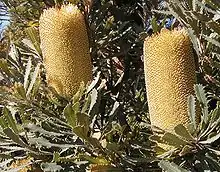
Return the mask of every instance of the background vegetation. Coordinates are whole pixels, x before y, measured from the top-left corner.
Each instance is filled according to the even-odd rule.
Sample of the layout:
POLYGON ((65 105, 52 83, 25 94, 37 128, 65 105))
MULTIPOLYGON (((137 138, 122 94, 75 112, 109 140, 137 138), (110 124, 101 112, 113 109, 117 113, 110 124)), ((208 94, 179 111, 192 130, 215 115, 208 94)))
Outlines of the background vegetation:
POLYGON ((0 100, 1 104, 0 131, 0 171, 9 171, 25 169, 32 171, 84 171, 96 165, 106 165, 109 171, 174 171, 178 172, 193 171, 220 171, 220 79, 220 3, 216 0, 171 0, 167 1, 143 0, 133 0, 129 1, 121 0, 56 0, 1 0, 4 4, 0 9, 7 7, 10 18, 10 26, 4 31, 0 46, 0 63, 1 81, 0 100), (175 127, 176 135, 158 130, 159 135, 152 132, 149 119, 143 68, 143 40, 154 33, 159 32, 162 27, 172 28, 179 27, 185 27, 190 35, 194 47, 197 67, 198 85, 195 86, 195 96, 189 96, 189 112, 192 122, 188 131, 182 124, 175 127), (38 31, 38 19, 44 9, 66 3, 73 3, 79 6, 86 16, 90 41, 91 53, 94 69, 93 73, 94 79, 90 86, 82 85, 76 95, 71 99, 67 99, 59 95, 47 85, 38 31), (195 121, 195 101, 199 101, 202 111, 201 122, 196 126, 195 121), (156 146, 158 141, 175 147, 168 152, 156 146), (25 162, 20 160, 25 158, 25 162))

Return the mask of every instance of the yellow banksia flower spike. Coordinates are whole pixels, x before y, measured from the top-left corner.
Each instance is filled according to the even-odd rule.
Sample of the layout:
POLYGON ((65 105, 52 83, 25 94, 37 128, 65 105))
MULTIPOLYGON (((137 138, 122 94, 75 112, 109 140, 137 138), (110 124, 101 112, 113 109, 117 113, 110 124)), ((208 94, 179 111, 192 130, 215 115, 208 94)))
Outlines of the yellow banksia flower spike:
POLYGON ((188 113, 187 99, 190 94, 194 94, 194 85, 196 81, 195 72, 195 66, 194 62, 193 51, 190 39, 185 30, 178 30, 170 31, 166 29, 162 29, 161 33, 158 34, 146 39, 144 43, 144 65, 146 85, 149 109, 151 124, 164 130, 173 133, 174 131, 174 127, 179 124, 186 126, 190 121, 188 113))
POLYGON ((92 79, 92 64, 90 55, 89 50, 89 43, 84 16, 80 11, 77 6, 69 4, 61 7, 62 8, 50 8, 44 11, 40 18, 39 23, 39 29, 41 41, 41 45, 46 71, 47 77, 47 81, 50 86, 54 87, 57 92, 65 96, 71 96, 76 93, 79 86, 81 82, 84 82, 85 84, 92 79))

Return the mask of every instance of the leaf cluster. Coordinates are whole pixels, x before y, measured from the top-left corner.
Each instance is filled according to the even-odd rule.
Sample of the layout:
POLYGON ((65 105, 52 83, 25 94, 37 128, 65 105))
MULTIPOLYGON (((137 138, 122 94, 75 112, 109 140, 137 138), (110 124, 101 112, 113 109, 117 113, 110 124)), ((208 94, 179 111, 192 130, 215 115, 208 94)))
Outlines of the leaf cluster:
POLYGON ((219 101, 219 26, 219 5, 214 1, 187 1, 173 0, 169 1, 164 5, 164 1, 146 1, 142 0, 126 2, 112 0, 92 1, 60 1, 44 0, 40 1, 30 0, 4 0, 11 16, 11 23, 5 35, 5 40, 0 60, 1 87, 0 96, 1 107, 0 128, 0 167, 2 171, 19 170, 26 167, 32 170, 40 169, 44 171, 84 171, 98 166, 107 167, 113 171, 196 171, 200 170, 219 171, 220 154, 219 150, 220 130, 220 108, 219 103, 214 107, 210 107, 210 101, 219 101), (200 81, 205 87, 201 85, 195 85, 196 96, 191 95, 188 100, 188 110, 191 122, 187 127, 181 125, 175 126, 175 133, 168 133, 159 129, 157 133, 153 133, 149 122, 144 76, 142 47, 144 38, 161 29, 168 21, 172 21, 170 28, 180 26, 187 29, 191 37, 195 52, 198 58, 198 69, 200 81), (47 85, 38 31, 38 19, 43 10, 48 7, 70 2, 77 4, 84 13, 87 22, 90 41, 91 54, 94 68, 94 79, 90 85, 82 84, 77 93, 70 99, 61 96, 52 88, 47 85), (18 164, 21 159, 27 159, 26 163, 22 166, 12 170, 13 164, 18 164), (167 145, 172 148, 168 151, 160 148, 157 143, 167 145), (196 112, 197 104, 198 104, 202 112, 196 112), (197 120, 198 114, 201 119, 198 124, 197 120))

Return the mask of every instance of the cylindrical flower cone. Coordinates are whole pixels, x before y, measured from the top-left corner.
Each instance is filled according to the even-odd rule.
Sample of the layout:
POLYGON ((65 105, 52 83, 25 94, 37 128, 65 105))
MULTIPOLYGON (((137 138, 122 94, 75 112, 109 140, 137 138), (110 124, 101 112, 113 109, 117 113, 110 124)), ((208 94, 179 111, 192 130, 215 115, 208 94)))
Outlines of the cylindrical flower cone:
POLYGON ((92 64, 90 55, 89 50, 89 43, 84 16, 76 6, 72 5, 67 5, 60 8, 51 8, 44 11, 40 18, 39 23, 39 29, 41 41, 41 46, 43 54, 47 77, 47 81, 50 86, 54 87, 57 92, 63 95, 67 96, 71 96, 76 93, 78 89, 81 82, 83 81, 85 84, 92 79, 92 64))
POLYGON ((196 81, 195 72, 195 68, 192 45, 189 37, 185 30, 177 30, 171 31, 163 29, 160 34, 154 35, 151 37, 146 39, 144 45, 144 65, 146 85, 149 109, 151 124, 164 130, 169 132, 174 133, 174 127, 182 123, 185 127, 190 121, 188 111, 187 99, 189 95, 194 94, 194 85, 196 81))

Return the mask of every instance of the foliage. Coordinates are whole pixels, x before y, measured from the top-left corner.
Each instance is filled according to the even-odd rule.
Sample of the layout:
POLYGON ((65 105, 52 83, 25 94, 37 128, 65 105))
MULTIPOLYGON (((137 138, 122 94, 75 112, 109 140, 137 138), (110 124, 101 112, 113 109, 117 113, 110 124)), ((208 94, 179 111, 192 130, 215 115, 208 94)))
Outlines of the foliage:
POLYGON ((204 89, 203 85, 195 85, 196 96, 202 108, 201 122, 197 124, 196 120, 195 99, 192 95, 189 98, 189 113, 191 122, 187 128, 180 124, 175 127, 175 134, 165 132, 161 135, 156 135, 151 136, 151 140, 158 143, 170 145, 171 150, 167 151, 160 149, 160 152, 158 152, 158 157, 163 158, 167 158, 172 159, 172 163, 170 164, 165 161, 161 161, 160 164, 164 169, 170 168, 171 165, 171 170, 177 166, 175 163, 173 166, 173 161, 174 162, 191 171, 197 171, 199 170, 204 171, 207 169, 212 170, 210 171, 220 170, 219 161, 219 147, 215 147, 218 142, 220 137, 219 130, 220 123, 219 114, 219 103, 216 108, 216 109, 209 113, 207 111, 207 105, 208 103, 204 89))
POLYGON ((1 104, 0 131, 0 165, 1 171, 10 171, 13 163, 20 159, 32 159, 22 167, 31 165, 33 170, 40 168, 44 171, 84 171, 91 168, 95 165, 108 166, 113 171, 163 171, 196 171, 201 170, 220 171, 220 149, 219 145, 220 137, 220 103, 214 107, 210 104, 219 100, 219 56, 219 4, 213 0, 201 1, 190 1, 170 0, 164 5, 163 1, 143 0, 125 2, 117 0, 88 1, 74 0, 65 1, 41 0, 3 0, 9 11, 11 18, 11 24, 4 34, 4 42, 0 43, 4 47, 1 51, 0 61, 1 83, 0 100, 1 104), (172 28, 180 26, 188 29, 198 60, 198 83, 195 87, 195 96, 190 96, 188 100, 189 104, 189 113, 192 123, 187 127, 178 124, 175 129, 176 133, 168 133, 159 129, 157 133, 152 133, 148 113, 144 77, 142 54, 143 39, 151 34, 160 30, 164 25, 172 28), (88 25, 88 32, 90 36, 90 44, 94 70, 94 79, 90 85, 82 84, 75 96, 70 99, 63 98, 47 85, 38 31, 38 20, 43 9, 68 2, 77 4, 85 14, 88 25), (201 109, 201 121, 196 124, 195 105, 199 102, 201 109), (163 150, 156 145, 157 141, 172 147, 170 151, 163 150))
POLYGON ((219 3, 214 0, 200 1, 196 1, 190 0, 186 1, 178 0, 170 0, 167 4, 167 10, 161 11, 157 11, 167 15, 169 14, 174 16, 178 20, 177 23, 172 23, 177 25, 180 24, 185 27, 188 31, 192 41, 194 49, 197 55, 198 59, 198 68, 199 76, 198 78, 200 83, 207 85, 207 89, 214 98, 219 100, 219 83, 220 77, 219 79, 220 74, 219 67, 219 32, 220 34, 219 25, 220 20, 219 15, 219 7, 220 9, 219 3))

